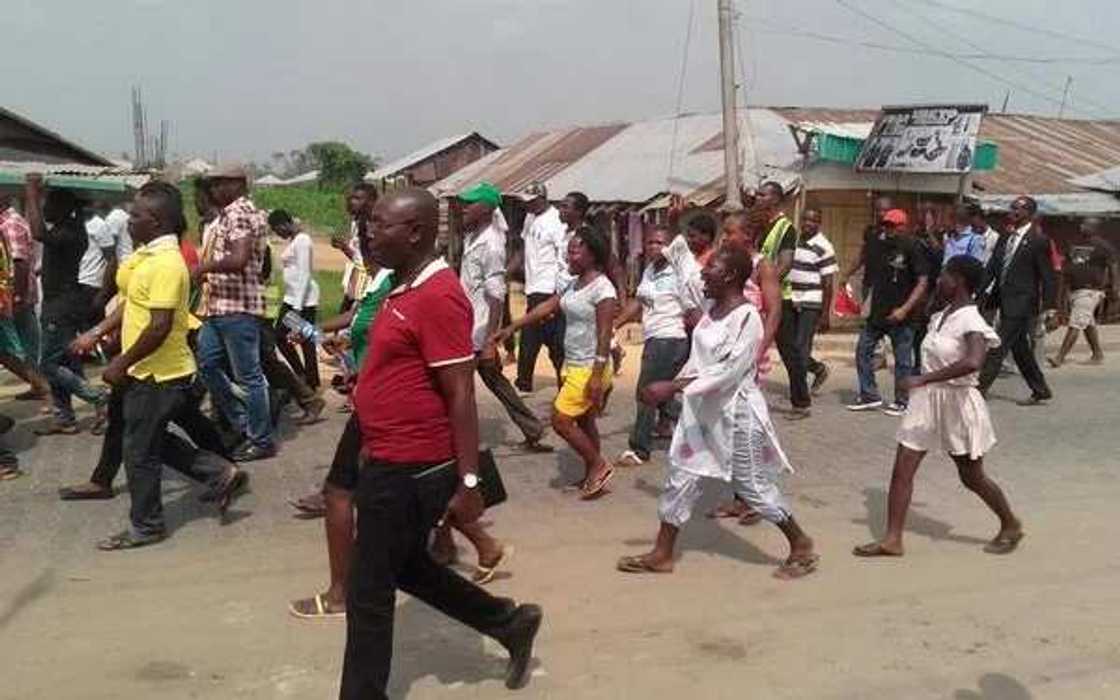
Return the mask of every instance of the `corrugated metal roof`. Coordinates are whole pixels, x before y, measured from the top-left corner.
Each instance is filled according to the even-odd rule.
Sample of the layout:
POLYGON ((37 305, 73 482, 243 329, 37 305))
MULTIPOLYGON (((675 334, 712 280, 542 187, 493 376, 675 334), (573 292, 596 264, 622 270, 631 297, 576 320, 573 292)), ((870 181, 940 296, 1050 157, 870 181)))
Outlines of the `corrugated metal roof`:
POLYGON ((49 160, 56 163, 71 162, 97 166, 113 166, 111 161, 12 111, 0 107, 0 158, 10 161, 38 161, 49 160))
POLYGON ((1120 193, 1120 166, 1092 174, 1071 179, 1069 182, 1077 187, 1088 189, 1114 193, 1120 193))
MULTIPOLYGON (((1120 216, 1120 197, 1113 194, 1101 192, 1076 192, 1066 193, 1034 195, 1039 207, 1039 214, 1046 216, 1120 216)), ((1011 204, 1019 195, 999 194, 997 195, 980 195, 976 198, 985 209, 1001 212, 1008 211, 1011 204)))
POLYGON ((863 140, 868 139, 875 122, 842 122, 820 121, 803 121, 795 123, 796 126, 805 131, 845 138, 863 140))
POLYGON ((61 183, 66 180, 81 180, 92 185, 97 182, 113 183, 109 189, 128 187, 138 188, 152 178, 149 174, 136 172, 114 166, 99 166, 71 163, 48 163, 25 161, 14 162, 0 160, 0 174, 8 185, 23 182, 26 175, 30 173, 40 173, 47 177, 47 182, 61 183))
POLYGON ((392 161, 368 173, 364 179, 368 181, 380 180, 394 176, 402 171, 457 145, 460 143, 476 137, 496 147, 495 143, 475 132, 446 137, 428 144, 419 149, 392 161))

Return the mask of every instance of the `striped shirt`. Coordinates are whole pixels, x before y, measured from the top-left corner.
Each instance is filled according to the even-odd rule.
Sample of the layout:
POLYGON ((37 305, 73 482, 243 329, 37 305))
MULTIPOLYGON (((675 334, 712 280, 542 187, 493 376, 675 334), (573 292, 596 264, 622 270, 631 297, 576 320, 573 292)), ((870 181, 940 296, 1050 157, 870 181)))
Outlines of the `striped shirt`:
POLYGON ((834 275, 838 270, 833 246, 823 233, 819 232, 807 240, 802 239, 795 251, 792 267, 788 276, 792 289, 792 301, 797 305, 809 308, 821 308, 823 304, 823 294, 822 277, 834 275))

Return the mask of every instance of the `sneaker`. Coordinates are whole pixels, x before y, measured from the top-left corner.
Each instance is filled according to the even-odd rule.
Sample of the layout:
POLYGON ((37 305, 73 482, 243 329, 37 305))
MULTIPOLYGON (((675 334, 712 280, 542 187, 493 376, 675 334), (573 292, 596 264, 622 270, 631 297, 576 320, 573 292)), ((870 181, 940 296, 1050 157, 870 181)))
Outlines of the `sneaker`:
POLYGON ((643 459, 633 450, 628 449, 621 454, 619 458, 615 461, 616 466, 625 467, 639 467, 644 465, 646 461, 643 459))
POLYGON ((252 444, 237 450, 231 457, 232 461, 240 463, 269 459, 275 456, 278 451, 275 445, 271 445, 264 447, 252 444))
POLYGON ((830 375, 830 369, 825 365, 821 364, 818 372, 814 373, 814 378, 811 387, 811 391, 812 395, 818 395, 821 389, 828 379, 830 375))
POLYGON ((794 407, 785 416, 788 421, 797 421, 806 419, 811 416, 811 410, 806 407, 794 407))
POLYGON ((854 403, 846 405, 846 409, 853 411, 865 411, 877 409, 882 407, 883 403, 881 399, 872 399, 861 397, 854 403))
POLYGON ((907 405, 896 401, 883 407, 882 412, 889 416, 896 417, 900 417, 906 414, 908 407, 907 405))

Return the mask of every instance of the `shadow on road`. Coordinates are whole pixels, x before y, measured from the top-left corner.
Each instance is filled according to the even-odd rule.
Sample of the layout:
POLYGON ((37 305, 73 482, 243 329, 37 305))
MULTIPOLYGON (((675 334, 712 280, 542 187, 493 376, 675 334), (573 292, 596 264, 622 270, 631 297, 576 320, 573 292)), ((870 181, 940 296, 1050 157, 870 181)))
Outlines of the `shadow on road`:
MULTIPOLYGON (((474 685, 484 681, 504 679, 507 659, 503 651, 496 654, 486 652, 482 635, 472 629, 454 621, 415 599, 408 598, 396 609, 393 665, 388 693, 389 697, 406 697, 413 685, 425 677, 434 676, 437 681, 445 686, 474 685)), ((534 660, 533 667, 540 663, 534 660)))
MULTIPOLYGON (((966 544, 987 544, 988 540, 971 536, 952 534, 953 525, 924 515, 917 511, 924 503, 912 500, 907 516, 905 531, 924 536, 936 541, 948 541, 966 544)), ((868 516, 863 519, 853 519, 852 523, 868 525, 871 537, 877 541, 884 537, 887 518, 887 492, 880 488, 868 488, 863 490, 864 503, 868 516)))
POLYGON ((1016 679, 1001 673, 989 673, 981 676, 978 682, 979 692, 969 689, 959 689, 953 695, 953 700, 1030 700, 1034 697, 1026 687, 1016 679))
POLYGON ((16 592, 0 614, 0 630, 5 627, 24 609, 38 599, 44 596, 54 585, 54 573, 52 569, 46 569, 31 581, 16 592))

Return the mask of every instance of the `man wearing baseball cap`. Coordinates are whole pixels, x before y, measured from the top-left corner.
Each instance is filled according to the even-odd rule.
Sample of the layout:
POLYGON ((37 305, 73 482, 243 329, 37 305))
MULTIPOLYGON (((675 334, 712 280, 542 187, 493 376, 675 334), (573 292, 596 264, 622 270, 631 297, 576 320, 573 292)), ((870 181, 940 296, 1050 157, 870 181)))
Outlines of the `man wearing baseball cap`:
POLYGON ((882 216, 882 233, 865 241, 865 268, 864 287, 870 287, 869 313, 859 338, 856 353, 859 394, 856 402, 847 406, 848 410, 863 411, 881 408, 887 415, 900 416, 907 410, 908 394, 901 381, 912 374, 914 331, 912 319, 928 288, 930 271, 928 260, 918 249, 913 238, 907 233, 908 219, 906 212, 900 209, 890 209, 882 216), (873 364, 875 348, 884 337, 890 338, 895 360, 895 401, 884 407, 876 381, 873 364))
MULTIPOLYGON (((545 186, 539 182, 532 182, 518 196, 526 205, 528 212, 522 228, 523 250, 518 259, 524 266, 525 290, 528 311, 553 296, 557 291, 558 274, 565 259, 565 247, 567 239, 567 226, 562 222, 558 209, 550 204, 545 186)), ((526 393, 533 392, 533 377, 537 358, 542 345, 547 346, 550 359, 558 379, 563 362, 563 344, 564 328, 562 316, 558 314, 542 324, 526 327, 521 334, 516 387, 526 393)))

